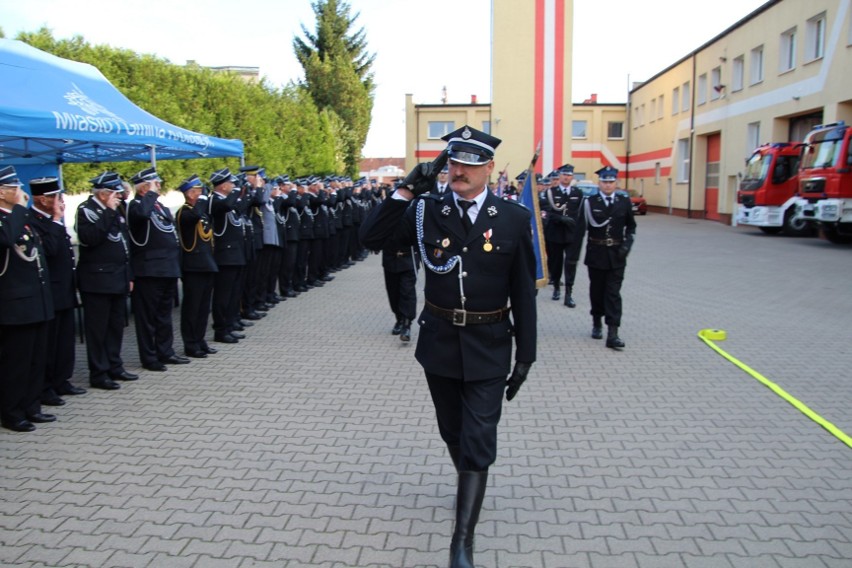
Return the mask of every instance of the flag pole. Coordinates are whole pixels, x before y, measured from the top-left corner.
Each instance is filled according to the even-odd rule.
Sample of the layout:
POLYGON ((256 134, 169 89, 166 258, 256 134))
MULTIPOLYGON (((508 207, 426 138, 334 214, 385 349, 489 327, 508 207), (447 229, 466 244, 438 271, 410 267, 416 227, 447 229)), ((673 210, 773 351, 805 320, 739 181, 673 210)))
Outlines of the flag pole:
POLYGON ((541 141, 538 142, 534 156, 529 165, 523 187, 519 196, 519 202, 526 206, 532 213, 530 222, 534 249, 536 257, 536 288, 543 288, 547 286, 548 274, 545 260, 546 256, 540 206, 534 183, 535 177, 535 166, 541 152, 541 141))

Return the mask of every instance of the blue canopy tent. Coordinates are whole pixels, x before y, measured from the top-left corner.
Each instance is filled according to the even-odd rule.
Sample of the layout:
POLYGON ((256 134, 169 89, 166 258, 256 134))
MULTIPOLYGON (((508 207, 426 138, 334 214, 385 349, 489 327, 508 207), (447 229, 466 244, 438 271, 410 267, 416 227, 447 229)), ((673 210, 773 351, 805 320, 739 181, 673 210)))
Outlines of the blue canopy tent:
POLYGON ((57 57, 19 41, 0 38, 0 79, 4 85, 0 93, 0 164, 9 164, 44 175, 50 170, 57 171, 62 163, 91 163, 133 161, 144 161, 155 164, 157 159, 183 159, 243 156, 244 150, 242 140, 217 138, 181 128, 159 119, 135 105, 111 84, 98 69, 90 65, 57 57))

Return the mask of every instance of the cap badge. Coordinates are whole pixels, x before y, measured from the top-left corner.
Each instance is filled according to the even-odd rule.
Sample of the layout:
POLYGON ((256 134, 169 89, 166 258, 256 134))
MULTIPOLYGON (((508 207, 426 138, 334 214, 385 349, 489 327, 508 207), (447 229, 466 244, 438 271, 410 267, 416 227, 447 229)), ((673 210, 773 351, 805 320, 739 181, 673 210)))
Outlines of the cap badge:
POLYGON ((493 205, 488 207, 486 211, 489 216, 489 217, 493 217, 497 216, 497 208, 493 205))
POLYGON ((450 239, 445 237, 441 242, 441 246, 444 248, 448 248, 449 247, 451 242, 450 239))
POLYGON ((449 205, 444 205, 441 211, 442 216, 447 217, 448 217, 451 211, 451 209, 449 205))
POLYGON ((467 140, 467 139, 471 138, 472 134, 469 128, 465 127, 461 135, 463 139, 467 140))

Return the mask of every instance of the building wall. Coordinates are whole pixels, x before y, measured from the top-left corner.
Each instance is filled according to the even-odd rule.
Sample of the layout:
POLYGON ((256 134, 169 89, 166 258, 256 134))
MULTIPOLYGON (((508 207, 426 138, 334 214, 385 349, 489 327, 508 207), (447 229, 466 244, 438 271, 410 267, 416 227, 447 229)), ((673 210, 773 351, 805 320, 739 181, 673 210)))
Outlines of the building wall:
POLYGON ((451 122, 455 128, 459 128, 466 124, 482 130, 491 119, 491 107, 487 104, 452 104, 430 105, 414 105, 412 94, 406 94, 406 152, 405 167, 407 172, 420 162, 431 161, 446 147, 446 143, 438 137, 429 138, 429 122, 451 122))
POLYGON ((611 165, 619 170, 619 177, 624 177, 627 170, 626 142, 627 130, 625 104, 595 104, 575 104, 572 109, 572 124, 568 124, 569 133, 572 137, 571 155, 569 161, 575 168, 575 179, 587 179, 596 180, 595 172, 605 165, 611 165), (585 136, 573 136, 573 123, 585 123, 585 136), (621 136, 610 136, 610 123, 621 125, 621 136))
POLYGON ((747 158, 755 146, 768 142, 800 141, 813 124, 852 119, 852 23, 850 19, 850 0, 775 0, 769 2, 685 58, 666 69, 630 93, 630 186, 643 190, 650 207, 710 219, 718 209, 718 220, 729 223, 736 208, 736 189, 747 158), (824 52, 819 58, 811 55, 816 20, 824 15, 824 52), (708 163, 708 149, 717 135, 721 145, 718 164, 708 163), (689 109, 683 110, 683 84, 689 85, 689 109), (756 75, 758 50, 764 59, 762 79, 756 75), (679 89, 680 108, 671 107, 675 88, 679 89), (718 179, 718 196, 707 188, 718 179), (788 65, 788 53, 793 53, 792 65, 788 65), (790 32, 795 30, 795 41, 790 41, 790 32))

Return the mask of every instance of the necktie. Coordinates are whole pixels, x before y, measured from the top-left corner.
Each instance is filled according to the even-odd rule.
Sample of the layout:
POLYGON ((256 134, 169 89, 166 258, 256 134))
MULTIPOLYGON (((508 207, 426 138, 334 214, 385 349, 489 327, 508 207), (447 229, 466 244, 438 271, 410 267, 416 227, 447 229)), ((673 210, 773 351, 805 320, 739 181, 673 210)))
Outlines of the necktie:
POLYGON ((459 207, 461 207, 463 211, 461 218, 462 224, 466 232, 469 232, 472 227, 472 222, 468 214, 469 208, 474 205, 474 201, 463 200, 459 199, 458 202, 459 207))
POLYGON ((606 200, 607 207, 610 207, 612 204, 612 197, 610 196, 608 196, 604 199, 606 200))

